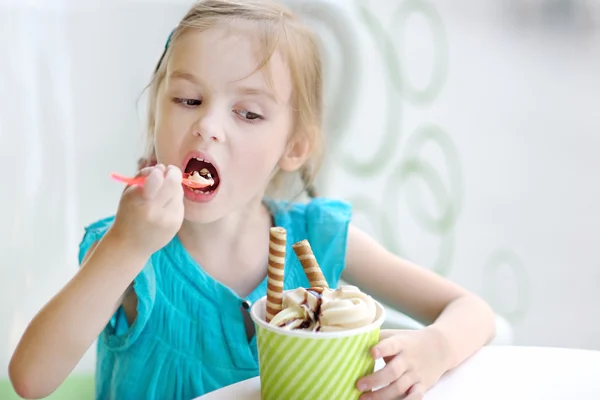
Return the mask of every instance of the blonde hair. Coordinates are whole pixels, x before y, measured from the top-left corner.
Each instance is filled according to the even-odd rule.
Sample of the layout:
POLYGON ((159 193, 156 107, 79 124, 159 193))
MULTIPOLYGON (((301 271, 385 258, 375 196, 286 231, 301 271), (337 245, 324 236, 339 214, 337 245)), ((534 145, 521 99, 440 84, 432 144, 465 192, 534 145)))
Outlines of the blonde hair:
MULTIPOLYGON (((257 31, 263 57, 256 71, 268 67, 270 57, 279 49, 289 68, 293 85, 292 102, 295 118, 294 128, 290 140, 297 139, 299 135, 305 135, 304 139, 310 144, 310 155, 299 171, 303 186, 310 198, 316 196, 313 186, 321 161, 322 147, 322 74, 321 57, 317 41, 313 33, 287 8, 277 0, 253 0, 239 1, 217 0, 203 0, 194 4, 171 34, 149 84, 147 155, 152 157, 154 153, 153 139, 155 124, 155 111, 157 94, 166 74, 166 66, 171 55, 173 44, 189 30, 206 30, 222 23, 233 23, 237 21, 251 22, 257 31)), ((274 193, 280 190, 285 177, 284 173, 280 171, 271 180, 268 191, 274 193)), ((267 72, 267 83, 272 87, 272 80, 267 72)))

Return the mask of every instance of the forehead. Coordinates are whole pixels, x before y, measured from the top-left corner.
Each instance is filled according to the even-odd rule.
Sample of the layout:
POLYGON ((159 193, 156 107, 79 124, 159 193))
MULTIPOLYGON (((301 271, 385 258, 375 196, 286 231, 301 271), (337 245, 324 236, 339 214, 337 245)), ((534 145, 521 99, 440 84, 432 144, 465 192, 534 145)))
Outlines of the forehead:
POLYGON ((204 30, 191 29, 184 33, 174 45, 167 67, 167 76, 173 71, 183 71, 193 75, 201 80, 202 84, 210 87, 215 90, 225 90, 237 86, 245 86, 268 91, 277 90, 272 94, 283 103, 288 103, 292 92, 292 83, 288 66, 279 50, 273 53, 265 67, 257 69, 268 55, 265 50, 260 44, 255 31, 250 27, 244 27, 236 29, 226 26, 219 26, 204 30))

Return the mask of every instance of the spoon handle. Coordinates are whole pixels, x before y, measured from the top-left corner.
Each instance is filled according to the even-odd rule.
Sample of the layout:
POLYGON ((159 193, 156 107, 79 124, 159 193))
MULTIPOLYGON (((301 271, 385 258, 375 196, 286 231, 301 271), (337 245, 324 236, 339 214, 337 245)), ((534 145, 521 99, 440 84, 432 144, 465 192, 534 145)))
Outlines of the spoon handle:
MULTIPOLYGON (((111 178, 115 180, 126 184, 130 186, 133 185, 143 186, 143 185, 147 177, 141 176, 132 178, 124 176, 120 174, 114 172, 110 174, 111 178)), ((212 185, 214 183, 211 181, 207 181, 206 183, 193 181, 184 176, 183 180, 182 178, 182 183, 190 188, 199 189, 212 185)))

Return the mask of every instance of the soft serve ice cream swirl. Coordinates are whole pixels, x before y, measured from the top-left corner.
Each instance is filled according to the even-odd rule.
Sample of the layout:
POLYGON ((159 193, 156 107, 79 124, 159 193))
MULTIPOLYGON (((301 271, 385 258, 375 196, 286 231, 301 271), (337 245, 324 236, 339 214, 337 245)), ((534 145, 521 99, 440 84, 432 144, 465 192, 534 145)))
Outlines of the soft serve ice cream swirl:
POLYGON ((288 330, 302 330, 320 332, 346 330, 362 327, 372 323, 376 318, 376 308, 374 300, 354 286, 346 285, 335 290, 317 287, 307 289, 301 288, 286 292, 283 297, 283 309, 271 320, 270 324, 288 330))

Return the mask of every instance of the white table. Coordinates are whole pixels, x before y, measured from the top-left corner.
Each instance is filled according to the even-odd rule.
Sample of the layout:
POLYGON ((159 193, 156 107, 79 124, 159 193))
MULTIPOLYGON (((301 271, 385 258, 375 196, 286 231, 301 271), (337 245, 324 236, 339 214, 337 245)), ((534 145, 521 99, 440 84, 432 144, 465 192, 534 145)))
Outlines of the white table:
MULTIPOLYGON (((498 346, 490 346, 484 348, 456 369, 446 374, 425 396, 425 400, 574 400, 600 400, 600 351, 536 347, 498 346)), ((260 382, 257 377, 230 386, 198 398, 197 400, 223 400, 227 399, 246 400, 260 400, 260 382)), ((382 367, 379 363, 376 368, 382 367)))

